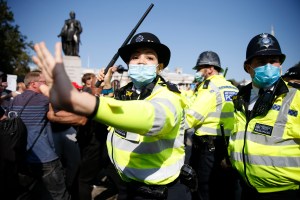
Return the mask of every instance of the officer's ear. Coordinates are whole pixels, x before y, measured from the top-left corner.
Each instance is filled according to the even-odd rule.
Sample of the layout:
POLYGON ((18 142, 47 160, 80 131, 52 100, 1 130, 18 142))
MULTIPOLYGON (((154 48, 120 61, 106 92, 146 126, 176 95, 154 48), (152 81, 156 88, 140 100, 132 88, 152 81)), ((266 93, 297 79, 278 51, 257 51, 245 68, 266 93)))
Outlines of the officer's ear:
POLYGON ((163 63, 159 63, 161 64, 158 64, 157 68, 157 72, 160 73, 164 68, 164 67, 163 63))
POLYGON ((244 66, 244 68, 247 72, 248 73, 250 74, 251 65, 249 63, 245 63, 244 66))

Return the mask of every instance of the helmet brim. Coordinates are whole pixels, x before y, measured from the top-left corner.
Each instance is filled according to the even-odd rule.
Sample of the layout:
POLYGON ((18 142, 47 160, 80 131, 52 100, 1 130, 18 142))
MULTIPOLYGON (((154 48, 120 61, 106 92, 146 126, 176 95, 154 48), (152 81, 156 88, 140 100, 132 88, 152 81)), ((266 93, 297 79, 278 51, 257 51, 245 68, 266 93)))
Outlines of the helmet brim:
POLYGON ((137 42, 135 43, 129 44, 120 48, 119 48, 118 52, 123 61, 128 64, 130 60, 130 58, 133 52, 138 48, 144 47, 153 49, 157 54, 159 63, 163 63, 164 68, 168 66, 171 55, 170 49, 166 46, 167 45, 151 42, 137 42))
POLYGON ((285 72, 285 74, 281 76, 284 78, 289 78, 293 79, 300 80, 300 68, 299 66, 295 66, 290 68, 285 72))
POLYGON ((286 56, 287 55, 283 54, 277 50, 263 49, 265 50, 258 51, 254 54, 244 61, 244 70, 248 73, 246 69, 246 64, 250 64, 249 63, 254 57, 259 56, 280 56, 280 63, 282 64, 284 61, 286 57, 286 56))
MULTIPOLYGON (((213 65, 211 66, 214 66, 219 72, 223 73, 224 71, 224 69, 220 67, 213 65)), ((197 70, 202 67, 201 66, 201 65, 196 65, 198 66, 194 66, 193 69, 193 70, 197 70)), ((205 66, 205 65, 204 64, 204 66, 205 66)), ((203 68, 204 68, 204 67, 203 66, 203 68)))

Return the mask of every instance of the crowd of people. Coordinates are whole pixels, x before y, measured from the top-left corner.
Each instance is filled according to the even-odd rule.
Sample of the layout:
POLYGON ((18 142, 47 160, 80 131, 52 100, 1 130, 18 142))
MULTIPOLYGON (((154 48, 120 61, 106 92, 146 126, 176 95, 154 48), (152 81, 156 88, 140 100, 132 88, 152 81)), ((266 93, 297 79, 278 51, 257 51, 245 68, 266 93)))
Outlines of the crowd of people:
POLYGON ((243 65, 253 82, 239 88, 224 78, 220 56, 214 51, 202 51, 193 67, 195 71, 195 88, 189 92, 180 91, 176 85, 166 80, 160 73, 170 63, 171 51, 156 35, 146 32, 135 34, 128 45, 121 47, 118 52, 123 61, 128 65, 128 75, 132 81, 123 87, 113 90, 112 83, 112 75, 117 70, 116 66, 109 68, 105 74, 103 69, 97 75, 90 73, 84 74, 82 78, 83 86, 73 85, 64 70, 61 43, 55 45, 55 55, 51 54, 43 42, 34 45, 36 55, 32 58, 38 69, 28 73, 22 81, 18 82, 18 88, 15 93, 5 90, 6 75, 0 71, 1 99, 1 120, 7 120, 10 112, 19 113, 27 128, 26 173, 20 172, 19 180, 20 185, 8 199, 76 199, 80 200, 97 199, 141 200, 145 199, 190 200, 215 200, 219 199, 242 200, 267 200, 300 200, 300 115, 298 115, 300 107, 300 68, 295 66, 282 75, 282 64, 287 56, 282 53, 278 40, 272 35, 267 33, 258 34, 251 39, 246 50, 246 58, 243 65), (94 85, 97 81, 101 82, 100 88, 94 85))

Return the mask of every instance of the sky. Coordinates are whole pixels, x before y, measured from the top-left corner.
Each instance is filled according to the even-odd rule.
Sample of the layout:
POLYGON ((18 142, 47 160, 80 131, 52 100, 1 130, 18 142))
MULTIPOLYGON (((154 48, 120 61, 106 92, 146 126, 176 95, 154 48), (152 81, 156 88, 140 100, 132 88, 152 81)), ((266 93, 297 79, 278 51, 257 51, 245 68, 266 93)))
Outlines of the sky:
MULTIPOLYGON (((50 51, 54 53, 54 45, 61 40, 57 36, 60 32, 65 20, 69 18, 70 11, 74 11, 83 28, 79 53, 83 67, 88 67, 92 69, 98 69, 106 67, 152 2, 154 6, 136 32, 150 32, 156 35, 162 43, 168 46, 171 51, 171 59, 168 67, 169 71, 173 71, 177 68, 181 68, 184 74, 195 74, 193 68, 201 52, 210 50, 216 52, 220 57, 221 65, 224 69, 228 67, 226 78, 238 81, 249 79, 249 75, 244 71, 243 66, 246 55, 246 49, 251 38, 261 33, 271 33, 272 27, 281 47, 282 51, 286 55, 286 59, 282 66, 283 73, 289 68, 300 62, 300 0, 294 0, 163 0, 62 0, 8 0, 8 5, 14 14, 15 23, 23 35, 27 36, 27 40, 35 43, 45 41, 50 51)), ((125 65, 121 58, 116 61, 117 65, 125 65)), ((30 50, 31 55, 36 54, 30 50)))

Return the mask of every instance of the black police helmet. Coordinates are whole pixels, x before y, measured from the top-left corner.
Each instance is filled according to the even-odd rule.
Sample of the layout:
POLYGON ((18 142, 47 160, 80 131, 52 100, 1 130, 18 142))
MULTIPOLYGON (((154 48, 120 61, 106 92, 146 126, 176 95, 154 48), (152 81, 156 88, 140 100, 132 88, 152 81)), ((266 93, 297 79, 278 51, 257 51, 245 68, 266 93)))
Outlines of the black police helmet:
POLYGON ((217 70, 222 72, 224 71, 221 67, 220 59, 219 58, 218 54, 212 51, 203 51, 199 56, 196 63, 195 67, 192 68, 195 70, 196 70, 202 66, 203 65, 209 65, 214 66, 217 70))
POLYGON ((160 42, 160 40, 153 34, 145 32, 141 33, 139 33, 134 36, 129 44, 119 48, 118 52, 123 61, 128 64, 129 63, 131 54, 138 48, 141 47, 147 47, 153 49, 157 54, 159 63, 163 63, 164 69, 168 64, 170 59, 171 53, 168 47, 160 42))
POLYGON ((282 77, 284 78, 288 78, 300 80, 300 67, 298 66, 293 67, 289 68, 286 72, 282 77))
POLYGON ((258 35, 257 35, 251 39, 247 47, 246 55, 246 59, 244 63, 244 68, 247 73, 245 66, 247 64, 248 64, 253 57, 258 56, 278 55, 280 58, 281 65, 284 61, 286 56, 281 51, 280 45, 279 44, 277 40, 273 35, 267 33, 263 33, 258 35))

